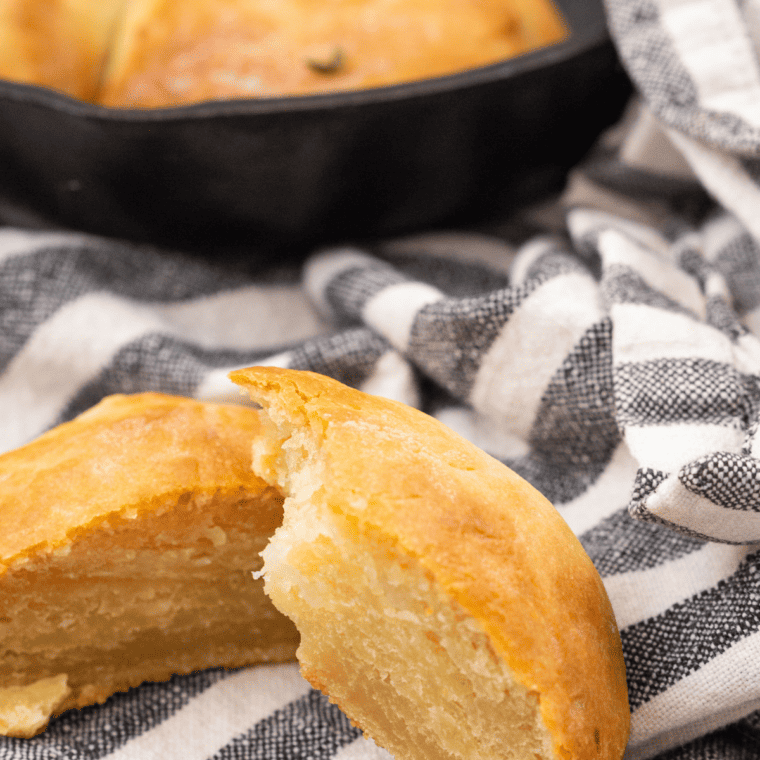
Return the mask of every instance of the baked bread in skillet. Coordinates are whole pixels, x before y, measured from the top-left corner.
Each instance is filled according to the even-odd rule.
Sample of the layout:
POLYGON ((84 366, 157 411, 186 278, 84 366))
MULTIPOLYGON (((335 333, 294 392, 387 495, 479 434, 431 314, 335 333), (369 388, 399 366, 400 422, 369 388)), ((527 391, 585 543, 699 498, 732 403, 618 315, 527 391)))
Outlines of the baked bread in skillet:
POLYGON ((275 97, 341 90, 355 90, 429 78, 489 64, 559 41, 568 33, 559 14, 549 0, 299 0, 181 0, 131 0, 110 52, 99 101, 113 107, 159 107, 230 98, 275 97))
POLYGON ((224 99, 270 97, 369 88, 445 75, 490 64, 560 41, 569 33, 552 0, 334 0, 325 3, 314 0, 93 0, 0 0, 0 78, 52 88, 79 99, 114 107, 153 108, 224 99))

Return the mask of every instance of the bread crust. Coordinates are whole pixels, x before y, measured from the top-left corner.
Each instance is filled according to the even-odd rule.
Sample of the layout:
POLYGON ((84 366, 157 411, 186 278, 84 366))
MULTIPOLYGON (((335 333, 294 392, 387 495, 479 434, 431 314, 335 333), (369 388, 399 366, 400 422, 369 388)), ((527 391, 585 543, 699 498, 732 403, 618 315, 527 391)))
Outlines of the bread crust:
POLYGON ((0 78, 52 88, 79 99, 89 101, 96 99, 103 70, 118 19, 127 0, 45 0, 41 2, 26 0, 0 0, 0 78))
POLYGON ((60 548, 107 517, 131 511, 136 515, 189 491, 197 493, 245 489, 252 495, 263 492, 268 486, 249 469, 250 441, 260 433, 260 423, 255 411, 241 406, 214 405, 156 393, 111 396, 73 420, 53 428, 25 446, 0 456, 0 577, 8 566, 29 556, 60 548))
POLYGON ((100 97, 102 104, 117 107, 157 107, 226 98, 274 97, 375 87, 445 75, 493 63, 558 41, 568 34, 562 19, 549 0, 374 0, 322 3, 311 0, 278 0, 277 4, 244 0, 132 0, 113 46, 100 97))
POLYGON ((231 667, 293 659, 299 636, 292 623, 272 607, 260 582, 250 576, 262 564, 258 554, 282 520, 282 498, 250 469, 251 441, 262 432, 257 412, 243 406, 208 404, 185 398, 148 393, 108 398, 75 419, 53 429, 23 447, 0 456, 0 735, 29 737, 44 729, 52 714, 103 701, 116 691, 208 667, 231 667))
MULTIPOLYGON (((444 590, 478 621, 519 682, 540 696, 540 714, 553 739, 556 758, 618 760, 624 752, 629 730, 629 713, 622 647, 614 616, 601 579, 581 545, 554 507, 537 491, 515 473, 428 415, 399 403, 359 392, 318 374, 256 366, 230 374, 271 417, 305 431, 318 446, 325 466, 321 478, 328 507, 347 516, 363 532, 379 532, 418 560, 444 590)), ((274 463, 258 462, 263 478, 274 480, 274 463)))

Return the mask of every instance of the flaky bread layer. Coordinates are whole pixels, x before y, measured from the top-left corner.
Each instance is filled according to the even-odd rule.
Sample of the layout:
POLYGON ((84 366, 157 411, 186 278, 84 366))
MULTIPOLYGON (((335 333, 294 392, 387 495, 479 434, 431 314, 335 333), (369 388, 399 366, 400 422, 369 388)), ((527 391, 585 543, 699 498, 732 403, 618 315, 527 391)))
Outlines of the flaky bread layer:
POLYGON ((263 409, 265 432, 254 444, 254 470, 286 495, 284 521, 264 553, 267 590, 280 610, 294 619, 303 639, 298 654, 304 675, 334 698, 375 740, 402 758, 475 757, 620 760, 628 737, 629 711, 620 638, 605 590, 587 554, 554 508, 523 479, 430 417, 401 404, 363 394, 322 376, 272 368, 251 368, 230 374, 263 409), (462 642, 469 642, 474 660, 455 655, 462 642), (393 595, 393 568, 400 569, 403 580, 393 595), (362 605, 376 612, 364 628, 362 605), (468 741, 486 742, 476 751, 468 741), (436 684, 430 693, 423 684, 436 684))
POLYGON ((147 680, 164 680, 173 675, 213 666, 237 667, 246 664, 292 659, 299 638, 292 624, 270 604, 263 591, 263 582, 251 576, 262 564, 258 556, 282 515, 281 498, 270 488, 255 500, 226 495, 194 500, 139 519, 115 519, 81 535, 65 548, 10 569, 0 583, 0 608, 5 612, 0 627, 4 652, 0 660, 0 685, 18 686, 65 673, 69 692, 54 712, 92 704, 147 680), (270 529, 262 534, 258 529, 265 512, 269 512, 270 529), (251 530, 251 513, 258 515, 259 526, 251 530))
POLYGON ((293 624, 273 607, 253 573, 262 566, 259 554, 282 519, 282 496, 250 471, 250 444, 260 430, 256 412, 247 408, 218 406, 154 394, 111 398, 21 449, 0 457, 0 572, 0 734, 26 737, 43 730, 51 715, 97 702, 147 680, 158 680, 208 667, 230 667, 292 659, 299 640, 293 624))

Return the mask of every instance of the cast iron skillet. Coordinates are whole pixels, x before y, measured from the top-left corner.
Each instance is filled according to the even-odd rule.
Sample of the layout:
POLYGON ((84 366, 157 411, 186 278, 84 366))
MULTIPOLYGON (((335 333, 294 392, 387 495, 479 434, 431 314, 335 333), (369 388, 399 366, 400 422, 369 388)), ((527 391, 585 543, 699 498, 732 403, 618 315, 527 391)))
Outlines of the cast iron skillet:
POLYGON ((568 171, 586 152, 600 131, 619 117, 630 88, 608 37, 601 0, 558 0, 558 4, 572 32, 565 42, 511 60, 450 76, 370 90, 284 98, 210 102, 166 109, 118 110, 83 103, 44 88, 0 81, 0 204, 7 221, 27 220, 189 250, 281 252, 303 250, 314 244, 403 233, 437 225, 453 226, 485 220, 560 188, 568 171))

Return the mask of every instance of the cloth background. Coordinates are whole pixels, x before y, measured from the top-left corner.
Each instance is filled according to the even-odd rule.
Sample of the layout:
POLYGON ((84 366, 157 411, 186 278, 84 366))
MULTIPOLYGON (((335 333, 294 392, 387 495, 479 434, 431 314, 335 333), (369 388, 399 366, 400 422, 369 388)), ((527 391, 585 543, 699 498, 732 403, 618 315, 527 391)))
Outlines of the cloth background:
MULTIPOLYGON (((302 266, 216 262, 71 232, 0 228, 0 450, 16 447, 112 393, 150 390, 245 403, 225 375, 231 369, 258 363, 309 369, 425 409, 525 476, 551 499, 580 538, 603 578, 621 628, 632 712, 629 758, 741 760, 760 757, 760 343, 760 0, 608 0, 610 28, 638 93, 622 123, 609 132, 572 176, 562 197, 479 231, 434 231, 396 240, 318 251, 302 266)), ((228 672, 212 670, 134 689, 99 706, 65 714, 34 740, 0 739, 0 760, 47 759, 228 758, 375 760, 387 757, 301 679, 294 663, 228 672)))

